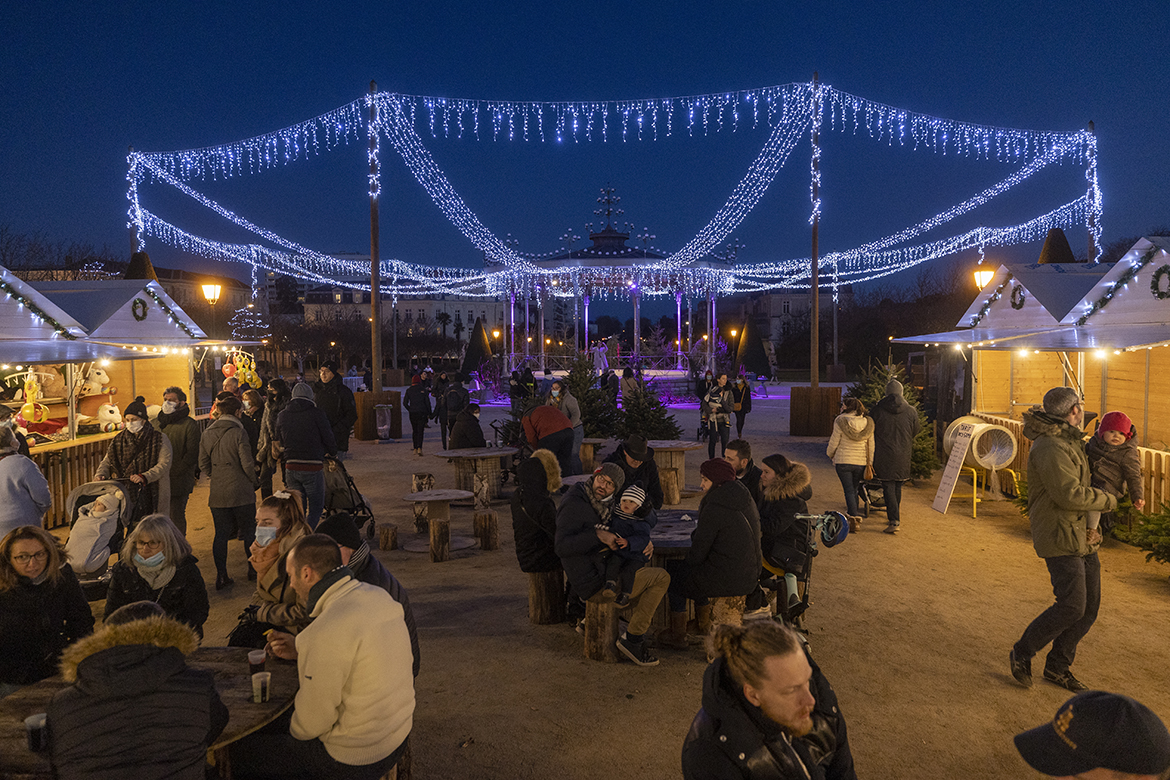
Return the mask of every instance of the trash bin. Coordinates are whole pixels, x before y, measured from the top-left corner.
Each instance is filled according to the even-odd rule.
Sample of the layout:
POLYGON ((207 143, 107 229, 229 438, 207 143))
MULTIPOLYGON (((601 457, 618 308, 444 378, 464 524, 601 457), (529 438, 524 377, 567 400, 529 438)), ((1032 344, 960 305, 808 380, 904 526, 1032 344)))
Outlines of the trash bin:
POLYGON ((386 440, 391 438, 391 433, 392 419, 394 407, 389 404, 379 404, 375 406, 375 422, 378 439, 386 440))

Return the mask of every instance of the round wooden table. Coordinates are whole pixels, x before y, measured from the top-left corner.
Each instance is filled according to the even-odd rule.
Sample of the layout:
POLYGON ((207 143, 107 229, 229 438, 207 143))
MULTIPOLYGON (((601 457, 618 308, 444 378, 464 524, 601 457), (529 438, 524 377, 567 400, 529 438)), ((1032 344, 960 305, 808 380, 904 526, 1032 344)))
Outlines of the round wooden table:
MULTIPOLYGON (((292 705, 299 687, 298 664, 268 657, 264 670, 272 673, 269 702, 253 703, 251 677, 247 657, 250 648, 220 647, 200 647, 186 657, 188 667, 212 671, 219 696, 229 712, 229 722, 210 748, 209 755, 222 776, 228 776, 227 746, 272 722, 292 705)), ((69 685, 58 675, 22 688, 0 701, 0 777, 53 778, 47 753, 33 753, 28 750, 23 719, 33 714, 45 712, 54 695, 69 685)))
POLYGON ((514 456, 520 449, 506 447, 494 448, 486 447, 484 448, 470 448, 451 450, 435 453, 434 457, 445 458, 454 461, 456 472, 456 487, 461 490, 470 491, 474 489, 474 478, 476 474, 483 474, 488 477, 487 482, 490 498, 499 496, 500 480, 500 458, 514 456))
POLYGON ((402 545, 403 549, 412 552, 430 552, 432 563, 448 560, 451 551, 471 547, 474 542, 466 537, 450 535, 450 501, 472 498, 474 494, 470 491, 451 489, 439 489, 414 492, 403 496, 402 500, 412 502, 425 502, 428 506, 427 518, 429 525, 429 538, 425 543, 421 540, 408 541, 402 545))
POLYGON ((455 489, 435 489, 421 491, 408 494, 402 497, 402 500, 412 502, 425 502, 428 506, 428 519, 448 521, 450 517, 450 501, 465 500, 473 497, 473 493, 467 490, 455 489))

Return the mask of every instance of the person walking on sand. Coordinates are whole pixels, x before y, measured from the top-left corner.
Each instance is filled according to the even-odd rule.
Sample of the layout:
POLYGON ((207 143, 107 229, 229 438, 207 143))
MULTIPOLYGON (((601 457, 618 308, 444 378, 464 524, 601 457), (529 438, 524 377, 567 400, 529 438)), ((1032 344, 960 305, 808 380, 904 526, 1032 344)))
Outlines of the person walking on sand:
POLYGON ((874 438, 873 465, 876 478, 882 482, 888 523, 885 533, 896 534, 900 528, 900 504, 902 485, 911 478, 911 464, 914 440, 921 428, 917 409, 906 402, 902 383, 892 379, 886 386, 886 395, 874 408, 872 412, 874 438))
POLYGON ((1055 387, 1045 394, 1042 407, 1034 407, 1023 414, 1023 434, 1033 441, 1028 461, 1028 514, 1036 554, 1045 560, 1056 600, 1028 626, 1008 655, 1012 676, 1023 686, 1032 687, 1031 658, 1051 642, 1043 674, 1045 679, 1076 693, 1088 688, 1070 672, 1078 644, 1096 620, 1101 598, 1100 565, 1093 543, 1101 541, 1099 531, 1087 527, 1088 512, 1113 512, 1118 500, 1107 492, 1092 487, 1089 463, 1082 444, 1083 404, 1077 391, 1069 387, 1055 387))

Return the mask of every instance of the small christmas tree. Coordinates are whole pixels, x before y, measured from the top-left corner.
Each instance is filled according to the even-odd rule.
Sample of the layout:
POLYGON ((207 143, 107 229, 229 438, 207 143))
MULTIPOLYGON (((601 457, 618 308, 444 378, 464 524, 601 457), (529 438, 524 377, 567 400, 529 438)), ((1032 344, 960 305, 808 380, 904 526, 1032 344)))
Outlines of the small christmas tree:
POLYGON ((674 417, 663 403, 655 389, 651 380, 644 391, 623 399, 622 419, 617 429, 618 437, 624 439, 631 434, 639 434, 648 439, 677 440, 681 434, 681 430, 674 417))
POLYGON ((845 396, 859 399, 865 406, 867 410, 872 410, 886 394, 885 388, 890 381, 896 380, 903 384, 905 401, 917 411, 921 429, 914 441, 911 460, 911 478, 927 478, 941 466, 937 456, 933 429, 922 411, 915 388, 908 383, 900 365, 889 368, 881 364, 872 364, 869 369, 863 370, 859 381, 849 386, 846 391, 845 396))
POLYGON ((572 363, 566 382, 569 391, 577 401, 580 408, 585 437, 590 438, 609 438, 619 426, 621 421, 621 413, 607 391, 597 385, 597 377, 592 358, 587 353, 583 353, 572 363))

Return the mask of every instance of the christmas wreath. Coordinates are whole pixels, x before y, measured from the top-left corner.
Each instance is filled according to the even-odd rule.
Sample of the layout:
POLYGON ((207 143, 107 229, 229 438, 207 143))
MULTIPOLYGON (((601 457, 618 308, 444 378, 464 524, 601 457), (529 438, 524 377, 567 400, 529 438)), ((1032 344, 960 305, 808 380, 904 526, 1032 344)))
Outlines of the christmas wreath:
POLYGON ((1017 285, 1013 288, 1010 299, 1012 308, 1017 310, 1022 309, 1025 303, 1026 297, 1025 291, 1022 285, 1017 285))
POLYGON ((146 319, 148 311, 148 306, 145 300, 137 297, 133 302, 132 307, 132 313, 135 319, 140 322, 146 319))
POLYGON ((1165 299, 1170 298, 1170 284, 1167 289, 1163 289, 1162 280, 1165 277, 1170 277, 1170 264, 1165 264, 1154 271, 1151 282, 1151 291, 1155 298, 1160 299, 1165 299))

